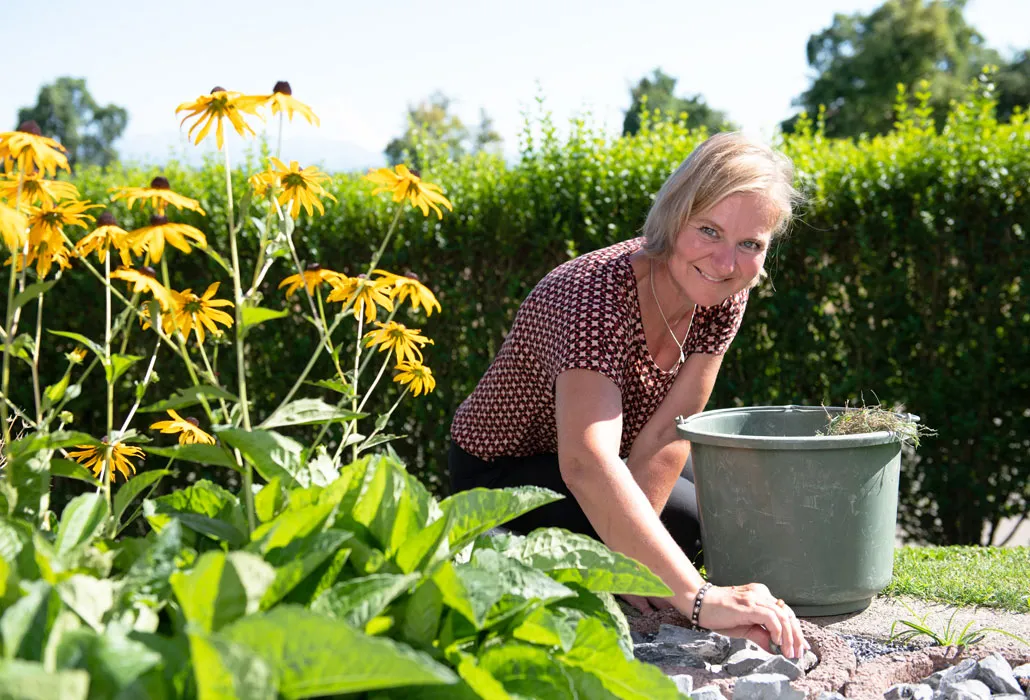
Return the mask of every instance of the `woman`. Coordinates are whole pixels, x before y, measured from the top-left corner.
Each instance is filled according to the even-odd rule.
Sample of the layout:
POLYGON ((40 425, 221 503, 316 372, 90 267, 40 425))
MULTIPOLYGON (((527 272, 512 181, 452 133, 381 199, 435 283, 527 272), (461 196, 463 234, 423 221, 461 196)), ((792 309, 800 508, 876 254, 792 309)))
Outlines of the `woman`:
POLYGON ((453 490, 538 484, 566 495, 565 499, 528 513, 509 525, 520 533, 551 525, 586 534, 647 565, 674 591, 672 599, 630 599, 641 610, 672 605, 700 625, 733 636, 748 636, 767 648, 774 641, 789 658, 798 657, 807 646, 794 613, 762 584, 717 588, 705 582, 691 563, 700 548, 694 485, 681 474, 690 446, 676 434, 675 417, 701 412, 710 397, 724 354, 739 327, 750 289, 760 280, 771 239, 786 230, 797 194, 792 185, 793 169, 787 158, 738 133, 721 133, 704 141, 663 185, 646 219, 642 237, 589 253, 561 265, 542 279, 523 303, 496 358, 476 388, 455 413, 449 462, 453 490))

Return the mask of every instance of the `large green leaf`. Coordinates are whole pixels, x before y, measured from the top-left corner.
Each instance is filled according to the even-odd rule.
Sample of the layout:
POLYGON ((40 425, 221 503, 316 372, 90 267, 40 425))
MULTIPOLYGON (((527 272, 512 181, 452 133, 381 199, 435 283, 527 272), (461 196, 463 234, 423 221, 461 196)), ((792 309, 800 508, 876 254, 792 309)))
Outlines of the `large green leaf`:
POLYGON ((570 680, 556 661, 544 648, 524 644, 510 643, 487 649, 479 658, 478 667, 500 682, 508 694, 539 700, 579 700, 579 696, 573 688, 570 680))
POLYGON ((623 611, 613 594, 604 592, 592 592, 575 584, 565 584, 577 592, 577 597, 560 601, 553 606, 554 611, 562 614, 573 626, 586 617, 596 618, 606 627, 614 631, 625 656, 629 658, 633 656, 633 642, 629 624, 623 611))
POLYGON ((96 356, 102 360, 104 359, 104 352, 103 347, 85 336, 78 333, 70 332, 48 330, 48 332, 54 335, 68 338, 77 341, 91 350, 96 356))
POLYGON ((238 398, 225 390, 209 385, 201 385, 180 390, 176 392, 168 399, 154 403, 139 409, 141 413, 166 411, 170 409, 176 410, 195 405, 201 402, 201 397, 215 399, 220 399, 232 402, 239 402, 238 398))
POLYGON ((6 610, 0 620, 0 636, 3 640, 4 658, 9 659, 18 658, 33 661, 41 661, 48 634, 61 608, 61 601, 49 584, 44 581, 22 582, 24 595, 6 610))
POLYGON ((114 605, 114 582, 110 579, 101 579, 81 574, 75 574, 61 581, 56 586, 57 592, 64 604, 96 632, 102 632, 104 628, 103 620, 104 616, 114 605))
POLYGON ((443 596, 440 590, 432 580, 425 580, 405 602, 401 607, 392 611, 392 616, 401 618, 398 630, 401 639, 417 647, 432 648, 437 640, 443 614, 445 609, 443 596))
POLYGON ((142 359, 142 356, 114 354, 112 354, 110 363, 104 363, 106 377, 109 383, 115 383, 134 363, 142 359))
POLYGON ((381 689, 456 682, 457 677, 452 671, 434 661, 428 656, 388 639, 369 637, 345 624, 297 606, 281 605, 267 613, 248 616, 223 629, 221 635, 236 644, 250 648, 277 670, 280 693, 288 699, 315 697, 325 695, 363 692, 381 689))
POLYGON ((116 524, 120 524, 122 515, 135 498, 153 484, 172 472, 166 470, 159 469, 142 472, 126 482, 118 489, 113 501, 113 519, 116 524))
POLYGON ((107 504, 102 494, 96 493, 88 493, 76 497, 69 502, 62 513, 55 544, 55 551, 58 556, 66 555, 76 548, 87 543, 101 531, 109 514, 107 504))
POLYGON ((368 461, 357 499, 350 514, 355 521, 368 527, 388 555, 394 553, 406 541, 419 533, 426 524, 435 505, 431 496, 418 479, 409 474, 397 460, 385 455, 376 455, 368 461))
POLYGON ((113 626, 103 635, 84 629, 65 633, 60 642, 56 654, 58 666, 67 669, 81 669, 88 672, 90 679, 89 688, 91 697, 108 698, 148 697, 146 681, 140 677, 162 664, 162 656, 142 643, 129 639, 119 627, 113 626))
POLYGON ((292 542, 322 529, 328 518, 334 511, 335 505, 331 502, 318 502, 313 504, 293 506, 293 504, 273 519, 255 529, 251 536, 253 543, 250 548, 263 554, 272 550, 289 546, 292 542))
POLYGON ((367 416, 367 414, 355 412, 328 404, 320 399, 308 398, 293 401, 275 412, 261 423, 260 427, 266 429, 295 425, 323 424, 333 422, 356 420, 367 416))
POLYGON ((255 511, 258 521, 262 523, 270 521, 281 511, 285 504, 285 496, 280 477, 276 477, 263 486, 255 496, 255 511))
POLYGON ((575 624, 570 622, 560 613, 545 607, 533 609, 514 629, 512 635, 516 639, 544 646, 559 647, 566 651, 572 648, 576 638, 575 624))
POLYGON ((448 534, 451 528, 451 513, 449 512, 403 542, 397 551, 394 561, 403 573, 409 573, 417 570, 425 572, 435 564, 446 559, 449 553, 448 540, 448 534))
POLYGON ((202 480, 189 487, 155 499, 144 501, 144 515, 153 528, 159 531, 172 519, 177 520, 190 529, 213 538, 224 541, 233 547, 241 547, 248 541, 246 520, 236 496, 225 489, 206 480, 202 480))
POLYGON ((250 700, 277 700, 278 690, 275 672, 267 662, 248 648, 231 642, 218 635, 204 635, 194 632, 189 634, 190 650, 193 670, 196 682, 198 700, 236 700, 243 698, 250 700))
POLYGON ((374 574, 369 576, 355 578, 335 584, 312 602, 311 611, 345 622, 360 630, 370 620, 383 612, 387 606, 403 594, 419 579, 419 575, 374 574))
POLYGON ((524 537, 512 536, 485 543, 485 547, 499 551, 507 556, 515 558, 529 566, 547 572, 558 582, 578 584, 589 590, 646 596, 670 596, 673 592, 644 565, 626 556, 608 549, 604 544, 590 537, 557 528, 541 528, 524 537))
POLYGON ((50 433, 43 433, 35 432, 23 438, 11 442, 11 456, 20 456, 46 449, 56 449, 75 446, 80 444, 89 445, 97 445, 101 443, 86 433, 71 431, 57 431, 50 433))
POLYGON ((49 465, 53 453, 49 450, 30 452, 10 458, 4 468, 8 491, 8 504, 11 514, 31 522, 39 521, 49 504, 51 480, 49 465))
POLYGON ((258 612, 262 598, 275 578, 275 571, 271 566, 255 555, 244 552, 222 552, 210 551, 201 556, 190 571, 178 571, 172 574, 170 582, 185 617, 188 622, 207 632, 214 631, 243 616, 258 612))
POLYGON ((306 487, 311 485, 307 473, 303 468, 302 454, 303 448, 301 444, 294 440, 273 431, 261 430, 226 429, 219 432, 218 436, 229 445, 238 449, 267 482, 278 476, 285 487, 289 488, 295 485, 306 487))
POLYGON ((0 663, 0 699, 9 700, 86 700, 89 691, 90 677, 86 671, 76 670, 66 670, 56 671, 46 668, 43 664, 19 660, 10 660, 0 663))
POLYGON ((45 293, 56 284, 57 280, 37 282, 28 286, 21 292, 15 296, 12 310, 20 308, 40 295, 45 293))
POLYGON ((680 695, 676 685, 657 667, 631 659, 627 659, 619 645, 617 635, 596 619, 588 618, 580 621, 577 627, 575 643, 571 650, 557 656, 561 663, 580 669, 598 678, 606 690, 616 697, 626 700, 639 700, 658 699, 678 700, 680 695))
POLYGON ((289 310, 276 310, 255 306, 244 306, 241 310, 242 321, 241 325, 244 330, 258 325, 264 322, 285 317, 290 314, 289 310))
POLYGON ((124 606, 131 607, 133 600, 163 600, 170 595, 170 576, 182 566, 188 566, 193 552, 183 545, 183 526, 176 520, 172 520, 158 532, 151 533, 148 537, 149 544, 133 562, 121 581, 119 598, 124 606))
POLYGON ((533 486, 523 486, 514 488, 498 489, 488 489, 478 488, 460 492, 449 497, 440 503, 441 509, 453 513, 453 526, 450 536, 452 549, 459 549, 480 535, 525 513, 539 507, 563 499, 562 495, 544 488, 533 486))
POLYGON ((142 448, 145 452, 168 458, 212 466, 224 467, 240 472, 241 468, 234 459, 224 448, 217 445, 203 444, 196 444, 178 445, 167 447, 161 447, 143 446, 142 448))
POLYGON ((50 461, 50 467, 51 475, 74 479, 87 482, 94 486, 100 486, 101 482, 93 475, 91 471, 80 464, 71 460, 60 458, 52 458, 50 461))
POLYGON ((352 536, 348 533, 337 530, 330 530, 294 540, 286 546, 268 553, 267 561, 275 567, 275 578, 262 598, 260 606, 262 610, 268 609, 281 600, 325 562, 338 553, 352 536))

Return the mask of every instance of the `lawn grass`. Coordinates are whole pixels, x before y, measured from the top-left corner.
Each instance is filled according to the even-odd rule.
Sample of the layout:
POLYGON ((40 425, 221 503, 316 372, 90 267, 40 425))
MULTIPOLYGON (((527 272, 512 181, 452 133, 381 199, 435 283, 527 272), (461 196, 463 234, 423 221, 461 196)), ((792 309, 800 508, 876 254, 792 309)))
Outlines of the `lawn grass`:
POLYGON ((966 606, 977 605, 1024 613, 1030 612, 1030 547, 999 548, 990 547, 954 546, 950 547, 904 547, 896 549, 892 581, 882 593, 888 596, 912 595, 921 599, 966 606))

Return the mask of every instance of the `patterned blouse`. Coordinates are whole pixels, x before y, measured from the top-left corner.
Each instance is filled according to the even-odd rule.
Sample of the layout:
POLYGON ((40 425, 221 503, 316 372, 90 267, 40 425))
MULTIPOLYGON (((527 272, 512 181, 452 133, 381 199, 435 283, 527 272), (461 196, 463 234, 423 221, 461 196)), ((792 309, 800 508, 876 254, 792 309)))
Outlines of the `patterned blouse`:
MULTIPOLYGON (((621 390, 623 422, 620 456, 627 457, 635 438, 665 398, 681 365, 665 372, 655 364, 647 348, 640 311, 637 284, 629 256, 641 249, 643 238, 637 238, 579 256, 555 268, 538 283, 520 307, 499 352, 471 395, 459 406, 451 427, 451 438, 469 454, 488 461, 503 456, 515 457, 557 452, 557 431, 555 413, 555 383, 559 374, 568 369, 589 369, 606 376, 621 390)), ((725 354, 740 325, 749 293, 745 289, 716 306, 697 308, 684 348, 684 354, 725 354)))

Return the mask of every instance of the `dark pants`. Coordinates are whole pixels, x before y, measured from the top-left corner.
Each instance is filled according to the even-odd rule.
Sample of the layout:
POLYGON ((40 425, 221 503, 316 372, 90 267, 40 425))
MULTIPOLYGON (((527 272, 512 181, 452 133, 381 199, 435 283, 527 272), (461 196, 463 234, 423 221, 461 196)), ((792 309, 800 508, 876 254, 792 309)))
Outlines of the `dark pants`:
MULTIPOLYGON (((564 499, 535 509, 505 524, 506 528, 525 534, 540 527, 558 527, 600 539, 576 500, 561 477, 557 455, 552 453, 523 457, 501 458, 488 462, 469 454, 452 442, 448 459, 452 493, 479 487, 498 488, 530 485, 544 487, 564 495, 564 499)), ((702 564, 699 520, 695 489, 689 469, 684 469, 684 475, 679 477, 661 514, 661 520, 675 540, 698 567, 702 564)))

